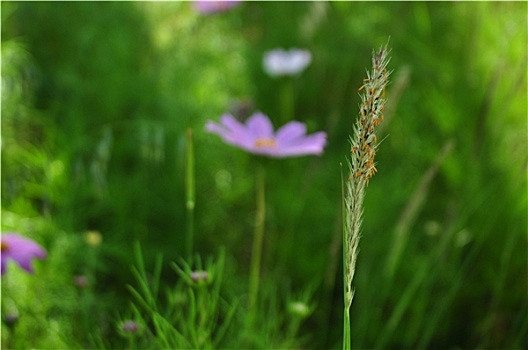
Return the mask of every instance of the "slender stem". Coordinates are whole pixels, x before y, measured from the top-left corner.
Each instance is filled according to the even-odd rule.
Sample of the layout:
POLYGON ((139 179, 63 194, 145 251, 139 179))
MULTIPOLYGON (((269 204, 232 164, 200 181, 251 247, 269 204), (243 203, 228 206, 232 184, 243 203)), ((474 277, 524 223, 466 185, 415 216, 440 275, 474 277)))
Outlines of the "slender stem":
POLYGON ((406 205, 394 230, 394 242, 388 255, 387 263, 385 267, 386 276, 390 279, 392 278, 400 260, 402 252, 407 241, 411 226, 416 219, 421 209, 432 181, 437 173, 439 167, 446 157, 452 150, 454 146, 454 140, 451 139, 447 141, 429 169, 425 172, 406 205))
POLYGON ((351 348, 351 332, 350 315, 350 311, 349 309, 345 307, 344 310, 344 326, 343 335, 344 333, 343 340, 343 349, 346 350, 350 350, 351 348))
MULTIPOLYGON (((16 312, 17 318, 6 321, 7 317, 5 317, 7 313, 12 313, 17 309, 13 306, 15 305, 12 299, 8 297, 10 290, 9 286, 11 282, 9 274, 4 275, 6 276, 2 276, 2 288, 3 296, 1 300, 2 315, 5 319, 4 322, 9 330, 7 333, 5 344, 5 348, 10 349, 15 349, 17 344, 15 342, 17 338, 15 333, 16 323, 18 320, 18 311, 16 312)), ((13 313, 12 316, 16 316, 13 313)), ((4 337, 5 332, 2 336, 4 337)))
MULTIPOLYGON (((343 290, 344 301, 343 329, 343 350, 351 350, 351 337, 350 333, 351 329, 350 320, 350 309, 348 305, 350 305, 349 297, 349 293, 347 293, 347 279, 345 274, 343 281, 343 290)), ((346 214, 346 208, 345 185, 342 164, 341 165, 341 180, 342 210, 343 232, 343 247, 342 251, 343 257, 343 271, 346 271, 348 267, 347 260, 347 252, 349 251, 347 235, 346 214)))
POLYGON ((372 61, 373 67, 371 72, 367 71, 367 77, 358 91, 363 91, 361 97, 360 112, 351 137, 351 150, 348 162, 350 173, 348 181, 342 187, 344 191, 344 223, 343 246, 344 316, 343 349, 351 349, 350 309, 354 295, 353 282, 358 254, 358 248, 361 232, 364 197, 369 181, 377 171, 375 157, 378 145, 375 132, 377 127, 383 119, 385 99, 385 90, 390 72, 386 69, 389 59, 387 55, 389 51, 386 45, 377 52, 373 52, 372 61))
POLYGON ((195 192, 195 171, 194 160, 193 137, 192 129, 188 129, 186 136, 186 169, 185 182, 186 204, 186 209, 187 217, 185 251, 186 257, 191 258, 193 249, 194 225, 195 192))
POLYGON ((280 99, 281 107, 280 105, 281 111, 280 109, 281 115, 281 120, 283 124, 288 122, 294 119, 294 99, 293 78, 287 77, 283 79, 280 99))
POLYGON ((256 173, 256 207, 255 228, 250 269, 249 294, 249 306, 252 318, 255 314, 256 304, 259 288, 260 270, 262 251, 263 238, 264 234, 265 212, 265 170, 263 166, 259 164, 256 173))

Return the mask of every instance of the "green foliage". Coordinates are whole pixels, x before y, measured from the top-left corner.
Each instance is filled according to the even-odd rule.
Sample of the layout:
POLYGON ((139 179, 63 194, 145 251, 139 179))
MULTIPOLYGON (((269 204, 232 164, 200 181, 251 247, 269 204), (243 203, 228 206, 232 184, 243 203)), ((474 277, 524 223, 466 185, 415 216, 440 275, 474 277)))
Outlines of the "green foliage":
POLYGON ((371 51, 390 40, 392 80, 386 91, 387 105, 379 133, 378 172, 367 187, 363 227, 354 285, 356 289, 351 312, 352 348, 525 348, 528 331, 526 292, 527 202, 527 64, 526 3, 446 2, 245 2, 225 13, 198 15, 190 2, 100 3, 2 2, 2 231, 17 231, 36 240, 48 250, 48 260, 38 263, 33 277, 11 265, 2 280, 2 348, 145 348, 182 346, 192 348, 340 348, 342 327, 340 163, 344 162, 360 100, 357 91, 370 64, 371 51), (314 60, 304 73, 291 79, 295 119, 306 123, 309 131, 325 130, 330 140, 323 156, 266 161, 266 216, 257 322, 252 328, 247 321, 247 291, 255 210, 255 158, 202 131, 206 121, 232 110, 244 115, 260 109, 279 126, 284 80, 269 78, 262 69, 262 53, 277 47, 309 48, 314 60), (185 134, 193 129, 195 179, 194 254, 218 257, 200 266, 200 259, 184 257, 188 218, 185 196, 185 134), (202 268, 217 273, 210 285, 196 286, 189 283, 189 271, 202 268), (137 321, 142 336, 123 337, 118 327, 130 319, 137 321), (309 306, 309 317, 299 318, 288 311, 297 300, 309 306), (97 231, 103 241, 95 245, 86 240, 87 231, 97 231), (4 321, 12 309, 20 316, 14 327, 4 321), (141 264, 133 250, 136 240, 142 246, 141 264), (78 275, 89 281, 83 288, 73 282, 78 275), (177 263, 173 272, 158 259, 177 263))
POLYGON ((159 255, 152 277, 147 275, 139 245, 137 245, 135 254, 138 261, 138 267, 132 270, 140 288, 128 287, 134 298, 134 317, 141 326, 139 332, 133 336, 134 342, 130 343, 131 348, 188 348, 193 349, 218 348, 236 310, 236 305, 230 306, 220 295, 225 254, 222 250, 216 262, 209 261, 203 268, 200 257, 196 257, 196 270, 182 260, 181 267, 177 264, 172 264, 180 278, 175 286, 166 290, 166 304, 161 304, 159 294, 162 261, 159 255))

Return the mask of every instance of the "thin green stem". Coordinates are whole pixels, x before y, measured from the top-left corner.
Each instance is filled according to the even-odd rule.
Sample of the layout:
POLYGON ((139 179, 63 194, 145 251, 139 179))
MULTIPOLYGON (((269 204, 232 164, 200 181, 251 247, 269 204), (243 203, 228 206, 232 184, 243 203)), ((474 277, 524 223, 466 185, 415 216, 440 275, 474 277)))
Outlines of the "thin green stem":
POLYGON ((343 349, 346 350, 350 350, 351 348, 351 332, 350 315, 350 311, 346 306, 344 309, 344 319, 343 326, 344 324, 343 335, 343 349))
POLYGON ((194 159, 193 136, 192 129, 188 129, 186 136, 186 170, 185 183, 186 205, 187 220, 186 231, 185 253, 188 258, 192 257, 193 248, 194 226, 195 191, 195 172, 194 159))
POLYGON ((371 72, 367 71, 367 78, 363 81, 360 110, 359 116, 354 128, 354 132, 350 139, 351 145, 351 150, 348 162, 350 175, 345 185, 342 174, 342 193, 344 209, 343 214, 344 218, 343 245, 344 315, 343 349, 351 349, 350 308, 354 297, 353 278, 355 273, 362 222, 364 197, 369 181, 377 171, 375 164, 375 157, 378 145, 375 132, 377 126, 382 122, 385 100, 385 90, 390 72, 386 68, 389 60, 387 56, 388 50, 386 46, 373 53, 372 60, 373 67, 371 72))
POLYGON ((255 227, 250 270, 249 293, 249 302, 251 320, 255 314, 256 304, 259 289, 260 271, 264 231, 265 215, 265 170, 263 166, 259 164, 256 173, 256 206, 255 227))
MULTIPOLYGON (((347 350, 351 349, 351 337, 350 333, 351 329, 350 320, 350 310, 348 306, 350 304, 349 300, 349 296, 347 292, 347 281, 346 276, 343 280, 343 294, 344 298, 343 300, 344 304, 343 327, 343 349, 347 350)), ((343 247, 342 251, 343 257, 343 271, 346 271, 347 267, 347 259, 348 245, 346 225, 346 213, 345 190, 345 185, 343 173, 342 164, 340 164, 341 168, 341 180, 342 202, 342 210, 343 232, 343 247)))
POLYGON ((294 119, 294 93, 293 82, 292 78, 288 77, 282 80, 280 100, 281 106, 280 105, 281 111, 280 109, 281 115, 281 121, 283 124, 288 122, 294 119))

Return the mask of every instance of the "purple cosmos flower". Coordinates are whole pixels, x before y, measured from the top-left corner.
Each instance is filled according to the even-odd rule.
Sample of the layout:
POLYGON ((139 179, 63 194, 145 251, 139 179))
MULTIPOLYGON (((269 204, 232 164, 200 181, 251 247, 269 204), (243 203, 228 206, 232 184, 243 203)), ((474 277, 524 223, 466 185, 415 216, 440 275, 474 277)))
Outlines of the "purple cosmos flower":
POLYGON ((314 154, 321 155, 326 144, 326 132, 318 132, 310 135, 306 135, 306 125, 297 121, 292 121, 286 124, 274 132, 273 125, 267 116, 259 112, 252 114, 244 125, 234 118, 231 114, 223 114, 220 119, 220 124, 208 121, 205 127, 207 131, 217 134, 227 143, 241 148, 255 154, 264 155, 278 158, 300 156, 314 154))
POLYGON ((197 11, 202 14, 210 14, 222 12, 226 11, 230 9, 239 5, 241 1, 231 0, 209 1, 199 0, 194 1, 194 6, 197 11))
POLYGON ((279 48, 269 51, 264 54, 263 61, 264 70, 265 70, 267 74, 273 77, 284 76, 292 76, 301 72, 311 63, 312 57, 310 51, 293 48, 288 51, 279 48))
POLYGON ((47 258, 47 253, 42 247, 32 240, 21 236, 15 233, 3 233, 0 238, 1 248, 1 272, 2 276, 6 272, 8 259, 11 259, 17 263, 20 267, 30 273, 33 273, 32 258, 43 259, 47 258))

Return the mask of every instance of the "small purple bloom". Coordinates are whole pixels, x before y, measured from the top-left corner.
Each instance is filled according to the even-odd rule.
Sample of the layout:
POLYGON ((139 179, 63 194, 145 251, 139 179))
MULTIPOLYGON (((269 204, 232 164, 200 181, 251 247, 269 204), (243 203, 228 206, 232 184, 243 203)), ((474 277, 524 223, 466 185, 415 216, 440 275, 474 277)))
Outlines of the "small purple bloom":
POLYGON ((197 11, 202 14, 212 14, 226 11, 230 9, 239 5, 241 1, 231 0, 208 1, 206 0, 194 0, 194 6, 197 11))
POLYGON ((88 286, 89 282, 87 277, 83 275, 78 275, 74 277, 74 285, 80 288, 84 288, 88 286))
POLYGON ((264 54, 263 61, 264 70, 265 70, 267 74, 273 77, 284 76, 292 76, 301 72, 311 63, 312 55, 309 50, 303 50, 294 48, 287 51, 279 48, 269 51, 264 54))
POLYGON ((138 324, 135 321, 131 320, 127 320, 129 321, 125 321, 121 326, 121 331, 124 333, 134 334, 138 332, 139 328, 138 324))
POLYGON ((278 158, 300 156, 313 154, 318 155, 322 154, 326 143, 326 132, 318 132, 310 135, 306 135, 306 125, 297 121, 292 121, 286 124, 274 132, 273 125, 267 116, 257 111, 248 119, 245 124, 241 123, 230 114, 223 114, 220 119, 220 124, 210 121, 208 121, 205 127, 207 131, 218 135, 227 143, 243 149, 255 154, 278 158))
POLYGON ((20 267, 30 273, 33 273, 32 258, 43 259, 47 258, 47 253, 42 247, 32 240, 19 235, 15 233, 3 233, 0 238, 1 248, 1 272, 2 276, 6 272, 8 259, 11 259, 17 263, 20 267))
POLYGON ((17 322, 19 320, 19 316, 18 313, 12 312, 7 312, 4 317, 4 322, 9 326, 14 326, 17 322))
POLYGON ((209 278, 209 274, 207 271, 199 270, 197 271, 195 271, 191 272, 190 277, 192 281, 196 283, 203 282, 207 282, 207 281, 209 278))

